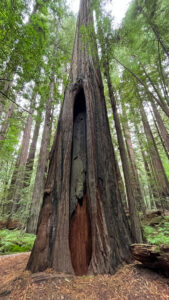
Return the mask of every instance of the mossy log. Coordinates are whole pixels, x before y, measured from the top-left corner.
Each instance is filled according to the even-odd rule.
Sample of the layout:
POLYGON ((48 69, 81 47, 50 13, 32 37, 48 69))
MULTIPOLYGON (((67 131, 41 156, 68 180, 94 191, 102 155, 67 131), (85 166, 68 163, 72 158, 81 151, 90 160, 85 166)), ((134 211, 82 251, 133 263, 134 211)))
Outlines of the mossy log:
POLYGON ((146 244, 132 244, 130 247, 133 258, 141 262, 147 267, 153 269, 159 270, 160 271, 166 275, 169 276, 169 245, 164 245, 158 246, 146 244))

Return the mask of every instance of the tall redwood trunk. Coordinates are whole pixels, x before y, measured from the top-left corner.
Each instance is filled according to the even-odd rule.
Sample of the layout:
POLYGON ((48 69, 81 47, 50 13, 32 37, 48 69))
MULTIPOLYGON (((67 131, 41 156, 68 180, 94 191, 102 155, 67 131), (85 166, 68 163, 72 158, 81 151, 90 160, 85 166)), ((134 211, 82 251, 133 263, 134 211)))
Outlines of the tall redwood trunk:
POLYGON ((38 220, 39 213, 41 206, 44 187, 45 175, 44 177, 46 165, 48 157, 49 150, 49 146, 51 130, 52 110, 53 95, 54 89, 54 76, 51 77, 50 90, 49 94, 50 93, 46 106, 45 119, 42 137, 41 145, 38 163, 35 180, 32 198, 29 217, 27 223, 27 229, 26 227, 27 232, 32 233, 36 233, 37 224, 38 220))
POLYGON ((123 110, 123 114, 125 117, 125 122, 123 126, 123 130, 124 132, 127 150, 131 167, 131 171, 132 183, 137 206, 141 212, 145 210, 144 200, 140 184, 137 168, 136 164, 135 155, 132 143, 131 136, 128 123, 126 113, 124 108, 123 110))
POLYGON ((74 273, 78 275, 90 273, 113 273, 122 262, 130 260, 129 246, 131 239, 128 225, 123 208, 117 183, 116 164, 111 139, 104 97, 102 80, 97 61, 88 52, 90 45, 85 45, 80 38, 79 30, 82 24, 86 26, 93 22, 90 6, 90 0, 82 0, 78 20, 70 76, 71 83, 66 90, 52 152, 47 180, 44 193, 43 203, 38 221, 37 236, 27 267, 33 272, 41 271, 48 267, 52 267, 59 272, 74 273))

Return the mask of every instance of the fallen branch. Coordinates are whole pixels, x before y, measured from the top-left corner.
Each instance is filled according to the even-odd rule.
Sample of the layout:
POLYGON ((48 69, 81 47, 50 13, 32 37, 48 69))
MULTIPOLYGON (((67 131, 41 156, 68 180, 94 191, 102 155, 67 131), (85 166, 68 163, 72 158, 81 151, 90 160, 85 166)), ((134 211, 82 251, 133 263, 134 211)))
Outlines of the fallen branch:
POLYGON ((132 244, 130 247, 133 258, 141 262, 147 267, 151 269, 154 269, 159 270, 165 274, 165 275, 169 276, 169 245, 164 245, 158 246, 146 244, 132 244))

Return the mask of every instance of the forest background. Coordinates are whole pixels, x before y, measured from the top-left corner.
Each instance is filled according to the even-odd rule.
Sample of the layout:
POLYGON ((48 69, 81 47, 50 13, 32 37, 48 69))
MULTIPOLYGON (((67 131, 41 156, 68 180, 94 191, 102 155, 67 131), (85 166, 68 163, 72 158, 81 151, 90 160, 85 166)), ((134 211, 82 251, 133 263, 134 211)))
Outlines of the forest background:
MULTIPOLYGON (((34 1, 30 10, 30 1, 15 0, 17 1, 0 1, 0 103, 0 209, 1 220, 0 243, 0 253, 7 253, 30 250, 32 246, 43 195, 44 185, 50 157, 50 151, 56 130, 59 113, 64 94, 65 87, 69 84, 69 73, 75 30, 76 18, 65 1, 40 0, 34 1), (21 230, 8 231, 16 228, 21 230)), ((130 4, 125 16, 120 26, 115 26, 112 15, 108 9, 108 1, 94 1, 95 36, 99 52, 100 66, 103 78, 107 109, 112 139, 118 164, 119 183, 126 213, 130 221, 133 213, 138 215, 142 219, 149 210, 159 209, 166 213, 169 206, 169 136, 168 132, 169 128, 169 88, 169 32, 168 19, 169 7, 167 0, 147 1, 134 0, 130 4), (137 210, 133 212, 130 199, 135 203, 137 210), (110 87, 113 92, 113 98, 110 92, 110 87)), ((168 215, 157 221, 155 227, 148 223, 142 223, 145 238, 152 244, 169 243, 168 215)), ((81 32, 82 39, 91 39, 91 29, 82 27, 81 32)))

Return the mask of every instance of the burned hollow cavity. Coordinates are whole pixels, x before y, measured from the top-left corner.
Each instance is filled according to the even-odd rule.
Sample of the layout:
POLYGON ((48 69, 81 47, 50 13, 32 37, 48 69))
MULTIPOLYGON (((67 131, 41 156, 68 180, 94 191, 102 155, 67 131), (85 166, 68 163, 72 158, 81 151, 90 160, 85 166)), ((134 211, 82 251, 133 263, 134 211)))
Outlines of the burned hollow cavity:
POLYGON ((86 180, 87 168, 87 164, 86 123, 86 107, 84 91, 82 87, 75 98, 74 106, 73 127, 72 151, 71 164, 70 194, 70 234, 69 239, 71 258, 73 268, 76 275, 82 275, 87 274, 88 268, 91 258, 92 249, 90 217, 89 216, 87 195, 86 180))

